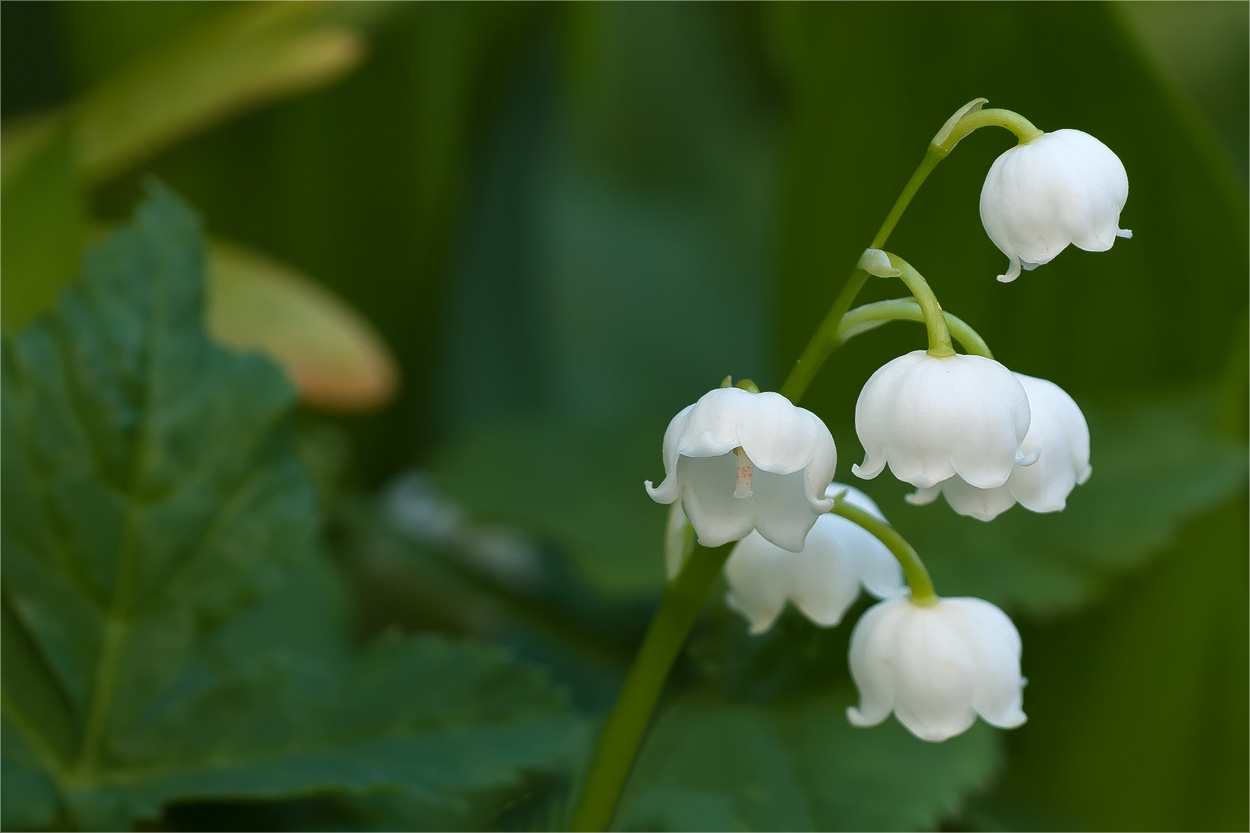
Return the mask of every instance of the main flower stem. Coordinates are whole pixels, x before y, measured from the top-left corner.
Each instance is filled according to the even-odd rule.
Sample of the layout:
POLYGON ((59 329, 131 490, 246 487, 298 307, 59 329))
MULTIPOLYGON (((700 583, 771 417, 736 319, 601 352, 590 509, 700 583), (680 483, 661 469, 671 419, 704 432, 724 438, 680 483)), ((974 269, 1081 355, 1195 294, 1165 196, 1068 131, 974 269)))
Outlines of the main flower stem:
POLYGON ((936 604, 938 598, 927 570, 913 547, 891 526, 873 515, 847 503, 841 498, 836 501, 831 512, 847 519, 863 528, 883 543, 900 563, 911 592, 911 601, 916 604, 926 606, 936 604))
POLYGON ((670 669, 680 652, 681 648, 732 548, 731 544, 714 549, 697 546, 677 578, 669 584, 628 675, 616 704, 602 730, 572 821, 573 831, 602 831, 607 829, 670 669))

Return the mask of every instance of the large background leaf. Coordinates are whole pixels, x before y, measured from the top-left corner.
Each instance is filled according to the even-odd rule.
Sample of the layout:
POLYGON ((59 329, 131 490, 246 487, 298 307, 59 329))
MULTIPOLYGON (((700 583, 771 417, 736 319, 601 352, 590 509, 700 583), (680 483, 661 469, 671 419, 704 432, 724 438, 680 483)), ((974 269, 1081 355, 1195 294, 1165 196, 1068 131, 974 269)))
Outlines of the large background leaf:
POLYGON ((256 356, 238 357, 210 347, 202 328, 202 261, 196 220, 161 190, 137 216, 135 224, 90 253, 86 269, 90 277, 65 295, 56 317, 43 320, 4 345, 4 524, 6 601, 50 663, 76 717, 74 722, 89 738, 85 761, 101 756, 112 733, 133 717, 112 705, 140 706, 162 688, 192 646, 199 621, 227 617, 279 567, 311 548, 313 494, 286 435, 273 429, 289 411, 292 391, 272 365, 256 356))
POLYGON ((1000 764, 999 738, 984 725, 943 745, 922 742, 894 723, 867 730, 850 726, 844 711, 856 701, 848 688, 796 702, 783 700, 770 707, 699 700, 677 704, 661 719, 640 759, 616 827, 624 830, 884 830, 931 829, 959 810, 965 797, 986 787, 1000 764))
POLYGON ((432 639, 408 640, 396 638, 379 641, 361 657, 349 663, 328 663, 319 657, 271 656, 220 671, 212 685, 200 685, 194 668, 181 685, 186 689, 162 704, 156 716, 125 739, 122 760, 99 775, 89 791, 71 793, 75 814, 90 826, 124 824, 128 817, 155 817, 170 799, 274 798, 328 792, 406 794, 426 804, 465 811, 483 791, 524 785, 522 772, 556 766, 578 740, 576 726, 561 712, 562 700, 539 673, 516 668, 501 652, 432 639))
POLYGON ((932 572, 944 593, 994 599, 999 604, 1024 613, 1056 615, 1089 603, 1124 575, 1172 544, 1188 519, 1202 515, 1244 489, 1247 476, 1247 450, 1243 441, 1216 433, 1214 399, 1205 389, 1126 398, 1107 408, 1087 408, 1093 444, 1094 476, 1070 495, 1067 508, 1058 514, 1038 515, 1016 508, 989 524, 954 514, 940 498, 937 505, 918 508, 900 504, 889 515, 926 557, 932 572))
POLYGON ((558 696, 539 673, 518 668, 499 652, 432 639, 383 641, 355 660, 344 654, 342 603, 317 567, 314 493, 287 424, 293 392, 275 367, 258 356, 237 356, 211 344, 204 333, 203 260, 197 219, 162 187, 155 187, 132 225, 90 252, 83 277, 64 297, 56 313, 4 342, 3 452, 5 813, 17 825, 117 828, 158 815, 166 801, 191 798, 274 797, 324 792, 406 791, 427 802, 454 803, 462 795, 520 784, 519 770, 554 766, 577 737, 558 696), (269 598, 245 611, 268 588, 269 598))

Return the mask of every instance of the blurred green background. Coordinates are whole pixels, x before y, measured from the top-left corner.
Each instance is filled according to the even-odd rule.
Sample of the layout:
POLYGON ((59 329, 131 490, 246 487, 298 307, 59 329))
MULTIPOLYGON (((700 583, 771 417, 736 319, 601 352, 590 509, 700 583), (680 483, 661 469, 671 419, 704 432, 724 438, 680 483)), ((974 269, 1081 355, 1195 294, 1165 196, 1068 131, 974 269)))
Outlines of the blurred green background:
MULTIPOLYGON (((1012 613, 1024 634, 1029 724, 1005 736, 989 777, 936 816, 950 829, 1246 829, 1247 817, 1247 247, 1248 6, 1244 3, 857 4, 3 4, 0 109, 3 131, 3 325, 10 332, 51 303, 95 228, 130 214, 145 177, 155 174, 198 208, 215 240, 215 326, 224 339, 270 347, 302 385, 307 453, 322 477, 327 538, 355 592, 362 634, 391 624, 483 635, 551 668, 590 715, 606 709, 662 586, 661 512, 640 485, 661 475, 660 440, 669 417, 729 374, 777 388, 943 120, 974 96, 1020 113, 1044 130, 1075 127, 1099 137, 1124 160, 1132 190, 1120 223, 1135 235, 1102 255, 1073 250, 1006 287, 993 281, 1006 262, 981 229, 976 200, 989 163, 1011 143, 1005 132, 975 133, 931 177, 889 243, 929 278, 944 307, 975 326, 1009 368, 1056 381, 1082 405, 1091 421, 1094 476, 1059 517, 1023 517, 1019 508, 990 525, 903 503, 900 484, 875 480, 865 488, 929 561, 940 592, 986 596, 1012 613)), ((675 692, 753 704, 844 684, 846 631, 821 633, 791 615, 763 641, 714 603, 675 680, 675 692)), ((860 456, 851 418, 860 385, 880 363, 925 343, 921 327, 898 323, 859 338, 833 356, 803 402, 828 422, 841 449, 840 478, 860 456)), ((860 301, 899 296, 901 286, 872 282, 860 301)))

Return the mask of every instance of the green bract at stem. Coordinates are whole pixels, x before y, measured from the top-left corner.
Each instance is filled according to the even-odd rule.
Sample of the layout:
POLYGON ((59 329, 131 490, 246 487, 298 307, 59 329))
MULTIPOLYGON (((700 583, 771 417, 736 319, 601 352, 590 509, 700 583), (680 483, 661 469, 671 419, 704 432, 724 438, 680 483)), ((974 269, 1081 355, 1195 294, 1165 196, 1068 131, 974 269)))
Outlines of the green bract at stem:
POLYGON ((733 543, 714 549, 697 546, 676 579, 670 583, 631 668, 616 704, 603 727, 572 821, 573 831, 603 831, 607 829, 670 669, 679 654, 685 639, 703 606, 706 597, 733 548, 733 543))
POLYGON ((883 543, 901 565, 911 592, 911 603, 923 606, 930 606, 937 603, 938 598, 927 570, 914 548, 889 524, 870 514, 845 502, 843 493, 837 497, 831 513, 846 518, 867 531, 883 543))
MULTIPOLYGON (((913 296, 876 302, 858 307, 844 315, 833 346, 838 347, 855 336, 892 321, 924 322, 923 311, 913 296)), ((970 325, 951 313, 943 311, 945 321, 951 335, 964 349, 966 353, 992 359, 993 355, 985 341, 970 325)))
POLYGON ((891 253, 885 253, 889 263, 917 301, 922 313, 929 339, 928 354, 936 358, 948 357, 955 354, 944 314, 935 296, 923 276, 908 263, 900 257, 891 253))
POLYGON ((761 393, 760 389, 754 381, 749 379, 743 379, 736 383, 735 387, 753 393, 761 393))

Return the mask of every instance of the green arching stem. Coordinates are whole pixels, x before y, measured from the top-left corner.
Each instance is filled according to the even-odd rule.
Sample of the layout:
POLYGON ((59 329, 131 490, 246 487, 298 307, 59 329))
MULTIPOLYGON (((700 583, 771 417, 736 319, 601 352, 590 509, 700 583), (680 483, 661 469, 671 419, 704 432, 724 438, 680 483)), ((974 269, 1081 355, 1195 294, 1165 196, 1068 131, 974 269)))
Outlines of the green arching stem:
POLYGON ((857 266, 852 272, 830 310, 811 338, 780 388, 779 392, 792 402, 797 404, 806 391, 815 375, 836 345, 836 334, 843 317, 869 275, 857 266))
POLYGON ((944 156, 961 140, 972 132, 983 127, 992 126, 1002 127, 1014 133, 1021 145, 1042 136, 1043 132, 1026 119, 1015 112, 1003 109, 992 109, 984 110, 978 109, 967 113, 956 123, 947 135, 942 137, 939 143, 931 145, 931 149, 935 149, 944 156))
POLYGON ((913 198, 929 175, 948 153, 931 145, 926 151, 924 158, 903 189, 868 248, 882 249, 913 198))
POLYGON ((911 592, 911 602, 926 607, 937 603, 938 598, 927 570, 919 556, 911 546, 893 527, 876 517, 847 503, 840 497, 835 503, 832 513, 849 520, 867 531, 883 543, 900 563, 911 592))
MULTIPOLYGON (((913 296, 870 303, 851 310, 844 316, 835 338, 834 348, 838 347, 854 336, 891 321, 924 321, 922 309, 913 296)), ((959 317, 944 311, 943 315, 951 335, 964 349, 966 353, 992 359, 990 348, 979 334, 959 317)))
MULTIPOLYGON (((1022 144, 1042 136, 1043 132, 1019 114, 1003 109, 979 109, 984 99, 977 99, 957 111, 958 119, 944 126, 928 147, 924 157, 900 194, 873 240, 869 248, 882 249, 916 193, 932 171, 965 136, 982 127, 997 126, 1011 131, 1022 144)), ((829 355, 839 344, 837 337, 842 322, 869 275, 857 266, 851 273, 832 306, 780 388, 780 393, 796 404, 804 395, 812 380, 829 355)))
POLYGON ((901 258, 891 253, 887 253, 891 265, 900 272, 899 277, 911 292, 920 307, 929 337, 929 355, 939 358, 951 356, 955 354, 943 311, 927 282, 911 265, 901 258))
MULTIPOLYGON (((816 373, 836 345, 836 335, 843 318, 849 310, 869 275, 856 265, 829 311, 780 388, 780 393, 796 404, 805 393, 816 373)), ((937 165, 948 153, 931 146, 927 150, 924 158, 905 186, 873 239, 871 248, 882 248, 920 187, 937 165)))
MULTIPOLYGON (((727 546, 713 550, 697 547, 676 579, 669 584, 615 706, 602 731, 571 825, 575 831, 607 829, 668 673, 732 547, 727 546)), ((914 306, 901 307, 901 302, 882 302, 893 307, 869 306, 859 311, 860 317, 842 326, 869 274, 857 265, 782 386, 779 392, 797 404, 831 351, 876 315, 890 314, 909 319, 917 309, 929 330, 931 355, 953 355, 947 321, 970 353, 974 342, 989 356, 983 341, 960 320, 942 312, 924 278, 901 259, 888 256, 917 300, 914 306)), ((943 127, 893 205, 869 247, 881 250, 926 178, 964 136, 980 127, 994 125, 1012 130, 1022 144, 1043 134, 1019 115, 1003 110, 980 110, 982 99, 966 105, 943 127)), ((853 521, 880 539, 902 564, 916 604, 934 604, 937 598, 920 557, 894 529, 872 516, 839 501, 832 512, 853 521)))
POLYGON ((607 829, 669 671, 680 652, 682 645, 734 545, 730 544, 714 549, 697 546, 676 579, 668 585, 659 609, 652 621, 613 710, 603 728, 572 821, 573 831, 602 831, 607 829))

